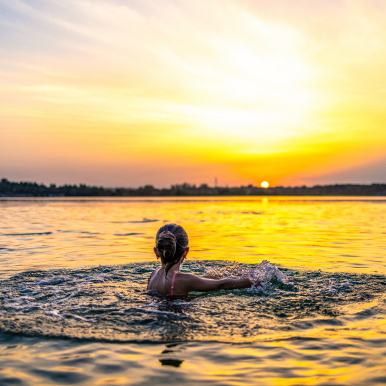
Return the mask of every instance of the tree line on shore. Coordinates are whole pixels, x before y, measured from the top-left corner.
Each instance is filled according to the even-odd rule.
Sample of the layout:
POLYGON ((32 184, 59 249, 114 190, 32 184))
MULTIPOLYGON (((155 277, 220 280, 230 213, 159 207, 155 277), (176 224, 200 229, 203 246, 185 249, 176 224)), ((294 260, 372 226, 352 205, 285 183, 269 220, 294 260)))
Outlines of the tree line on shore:
POLYGON ((4 178, 0 181, 0 197, 48 197, 103 196, 119 197, 134 196, 219 196, 250 196, 254 195, 261 196, 386 196, 386 184, 367 184, 369 185, 353 184, 318 185, 311 187, 304 186, 298 187, 286 187, 280 186, 265 188, 257 187, 252 185, 236 187, 211 187, 206 184, 202 184, 198 186, 186 183, 182 184, 173 185, 169 188, 157 189, 151 185, 147 185, 137 188, 107 188, 92 186, 88 186, 84 184, 76 185, 67 185, 57 186, 54 184, 47 185, 28 182, 11 182, 4 178))

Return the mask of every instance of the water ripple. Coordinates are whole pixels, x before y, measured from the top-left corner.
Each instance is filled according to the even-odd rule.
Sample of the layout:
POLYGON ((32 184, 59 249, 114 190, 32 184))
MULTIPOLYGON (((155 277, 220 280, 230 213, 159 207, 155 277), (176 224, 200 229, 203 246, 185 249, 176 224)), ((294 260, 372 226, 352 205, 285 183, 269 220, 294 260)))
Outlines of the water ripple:
POLYGON ((150 296, 145 291, 145 285, 150 271, 156 267, 154 263, 96 267, 87 269, 67 270, 33 271, 21 273, 0 282, 0 331, 21 335, 118 341, 213 340, 230 342, 252 341, 263 336, 297 333, 301 331, 311 332, 320 329, 339 328, 342 332, 352 324, 385 317, 385 300, 386 278, 381 275, 375 275, 282 269, 265 261, 260 264, 241 264, 226 262, 191 262, 184 264, 184 271, 198 274, 211 273, 223 278, 245 275, 262 280, 264 286, 244 290, 222 291, 192 295, 187 299, 172 300, 150 296))

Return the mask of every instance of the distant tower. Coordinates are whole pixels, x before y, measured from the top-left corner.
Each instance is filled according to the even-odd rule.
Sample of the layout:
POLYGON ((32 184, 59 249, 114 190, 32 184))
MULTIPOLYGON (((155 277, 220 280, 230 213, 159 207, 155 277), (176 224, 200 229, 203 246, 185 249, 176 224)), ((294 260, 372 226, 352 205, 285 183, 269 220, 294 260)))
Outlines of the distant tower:
POLYGON ((215 177, 215 186, 217 189, 217 177, 215 177))

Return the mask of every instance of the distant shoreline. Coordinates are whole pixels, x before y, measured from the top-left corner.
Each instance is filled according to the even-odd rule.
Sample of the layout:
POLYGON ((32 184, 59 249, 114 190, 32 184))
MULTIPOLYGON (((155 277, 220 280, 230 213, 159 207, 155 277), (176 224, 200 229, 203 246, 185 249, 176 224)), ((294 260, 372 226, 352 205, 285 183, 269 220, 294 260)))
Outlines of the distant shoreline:
POLYGON ((83 184, 77 185, 70 185, 56 186, 55 184, 47 185, 28 182, 11 182, 4 178, 0 182, 0 197, 178 197, 185 196, 189 197, 210 196, 386 196, 386 184, 372 183, 374 184, 346 184, 324 185, 317 185, 310 187, 303 186, 299 187, 286 187, 280 186, 265 188, 257 187, 252 185, 236 187, 209 187, 206 183, 199 186, 187 184, 173 185, 169 188, 157 189, 151 185, 147 185, 137 188, 107 188, 92 186, 88 186, 83 184))

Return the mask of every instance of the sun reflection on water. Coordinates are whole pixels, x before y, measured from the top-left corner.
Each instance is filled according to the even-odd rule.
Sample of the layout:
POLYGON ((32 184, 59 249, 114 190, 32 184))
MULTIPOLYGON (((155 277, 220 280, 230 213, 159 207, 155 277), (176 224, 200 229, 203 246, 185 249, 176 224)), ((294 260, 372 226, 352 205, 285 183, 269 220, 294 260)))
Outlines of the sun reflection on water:
POLYGON ((168 222, 180 223, 188 232, 191 250, 188 258, 200 260, 228 260, 246 263, 258 263, 265 260, 291 267, 300 267, 325 270, 373 272, 386 272, 386 265, 384 259, 386 223, 386 216, 383 208, 385 201, 317 199, 297 198, 257 197, 227 198, 140 199, 106 200, 38 200, 0 201, 1 210, 0 215, 0 233, 4 263, 2 273, 23 271, 29 269, 56 267, 76 267, 99 264, 117 264, 142 261, 153 261, 154 236, 159 227, 168 222))

